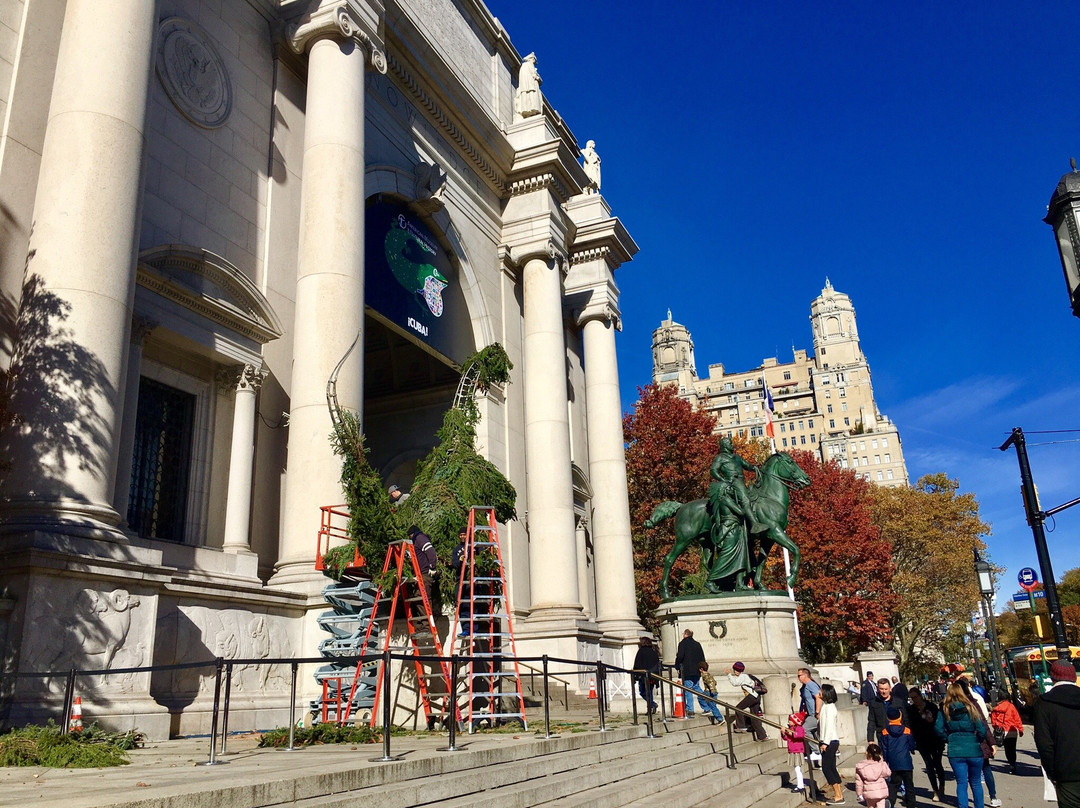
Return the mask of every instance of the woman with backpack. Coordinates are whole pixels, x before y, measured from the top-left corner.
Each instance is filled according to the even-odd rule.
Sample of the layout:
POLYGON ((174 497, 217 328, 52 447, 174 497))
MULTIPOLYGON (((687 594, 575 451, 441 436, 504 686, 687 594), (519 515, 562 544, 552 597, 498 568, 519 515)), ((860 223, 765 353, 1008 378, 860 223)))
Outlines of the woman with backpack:
POLYGON ((764 685, 760 681, 746 672, 744 663, 737 661, 732 667, 727 677, 730 685, 740 691, 743 695, 742 700, 736 705, 737 709, 751 713, 749 718, 741 712, 736 714, 736 721, 735 732, 742 732, 753 731, 756 741, 766 741, 768 737, 761 722, 757 717, 761 712, 761 695, 766 691, 764 685))

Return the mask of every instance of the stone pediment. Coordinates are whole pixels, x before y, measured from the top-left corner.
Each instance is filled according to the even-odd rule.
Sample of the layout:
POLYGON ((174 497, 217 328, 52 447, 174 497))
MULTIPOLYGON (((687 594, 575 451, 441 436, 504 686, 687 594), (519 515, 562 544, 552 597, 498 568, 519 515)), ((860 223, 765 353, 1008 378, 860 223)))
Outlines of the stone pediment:
POLYGON ((140 255, 137 273, 137 284, 215 323, 261 344, 279 338, 283 332, 281 322, 266 298, 242 272, 225 259, 211 252, 177 245, 170 245, 145 251, 140 255))

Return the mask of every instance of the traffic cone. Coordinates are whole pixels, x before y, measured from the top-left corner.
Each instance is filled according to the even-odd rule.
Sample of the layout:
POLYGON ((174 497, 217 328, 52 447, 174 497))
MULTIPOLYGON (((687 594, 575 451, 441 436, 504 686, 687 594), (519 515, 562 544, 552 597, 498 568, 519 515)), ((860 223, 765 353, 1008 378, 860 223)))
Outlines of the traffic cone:
POLYGON ((598 696, 597 695, 595 680, 593 677, 590 677, 588 699, 592 700, 596 700, 598 696))
POLYGON ((82 712, 81 697, 76 696, 73 703, 71 711, 69 727, 69 732, 79 732, 83 731, 82 712))
POLYGON ((675 688, 675 697, 673 709, 673 718, 685 718, 684 702, 683 691, 679 688, 675 688))

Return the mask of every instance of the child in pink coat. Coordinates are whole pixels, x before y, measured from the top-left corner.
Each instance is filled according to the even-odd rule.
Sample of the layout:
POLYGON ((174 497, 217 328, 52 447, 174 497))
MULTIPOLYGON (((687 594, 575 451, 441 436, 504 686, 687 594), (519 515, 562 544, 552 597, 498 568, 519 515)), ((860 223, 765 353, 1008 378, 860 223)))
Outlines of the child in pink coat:
POLYGON ((890 767, 882 758, 881 748, 877 744, 871 743, 866 747, 866 758, 855 766, 855 781, 857 797, 864 799, 867 808, 879 808, 886 803, 889 795, 889 788, 888 781, 891 775, 890 767))
POLYGON ((781 731, 781 737, 786 740, 789 754, 789 761, 793 769, 795 784, 792 788, 792 792, 803 792, 805 784, 802 766, 805 754, 805 730, 803 725, 807 714, 803 712, 798 712, 789 716, 787 728, 781 731))

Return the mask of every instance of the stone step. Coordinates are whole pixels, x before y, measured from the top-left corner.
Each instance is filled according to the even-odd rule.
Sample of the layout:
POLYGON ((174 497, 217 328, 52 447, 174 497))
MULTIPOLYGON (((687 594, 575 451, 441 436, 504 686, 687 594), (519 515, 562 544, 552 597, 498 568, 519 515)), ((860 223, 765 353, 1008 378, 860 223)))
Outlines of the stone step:
MULTIPOLYGON (((654 738, 623 738, 595 732, 583 748, 501 762, 476 761, 476 767, 464 766, 435 778, 411 779, 367 789, 320 796, 296 802, 296 806, 351 806, 358 797, 376 800, 381 808, 400 808, 437 802, 444 806, 475 805, 483 792, 492 791, 501 808, 534 805, 539 798, 534 792, 539 787, 550 793, 572 793, 576 788, 587 787, 592 771, 607 771, 621 778, 631 773, 624 764, 627 759, 653 759, 658 766, 668 766, 712 751, 706 744, 687 744, 686 738, 673 735, 654 738)), ((549 742, 557 746, 561 738, 549 742)))
POLYGON ((804 800, 802 793, 793 793, 783 785, 781 778, 774 774, 757 774, 733 789, 727 789, 721 793, 713 795, 697 803, 683 802, 692 808, 751 808, 797 808, 804 800))
MULTIPOLYGON (((708 776, 699 778, 686 778, 674 785, 663 790, 663 803, 667 805, 692 806, 706 799, 725 799, 725 807, 733 794, 741 793, 748 783, 761 776, 757 767, 752 764, 742 764, 733 769, 728 769, 725 762, 722 767, 708 776)), ((647 796, 641 796, 631 801, 618 803, 627 808, 651 808, 657 804, 657 795, 654 793, 647 796)), ((624 801, 627 794, 642 794, 641 790, 624 792, 624 801)))

